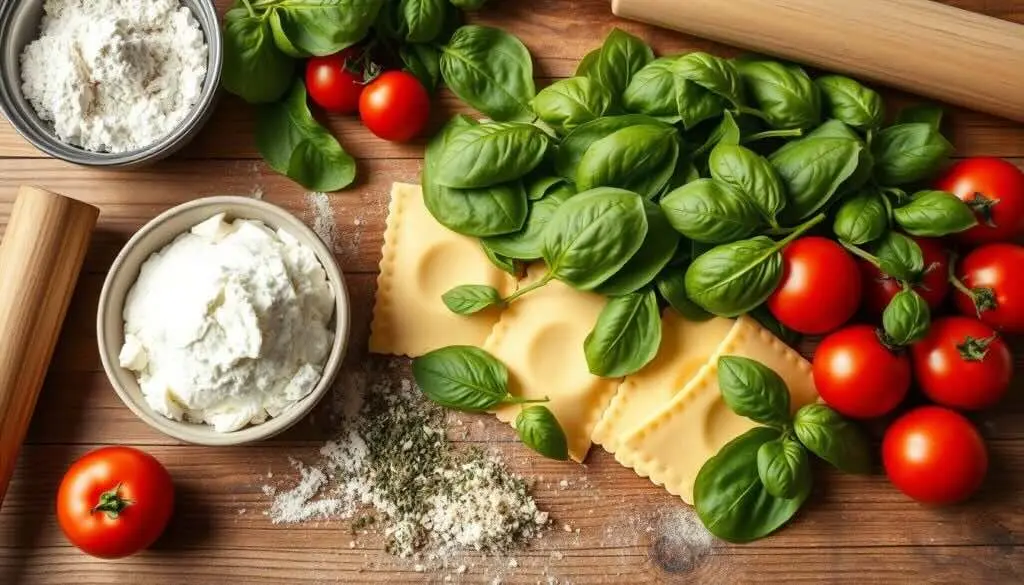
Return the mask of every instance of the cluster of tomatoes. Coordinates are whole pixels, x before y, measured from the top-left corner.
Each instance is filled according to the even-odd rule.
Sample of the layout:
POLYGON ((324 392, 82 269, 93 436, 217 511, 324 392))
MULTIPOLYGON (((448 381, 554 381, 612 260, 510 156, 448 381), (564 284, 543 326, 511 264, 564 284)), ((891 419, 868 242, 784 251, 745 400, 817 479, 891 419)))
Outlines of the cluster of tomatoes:
POLYGON ((430 111, 430 95, 416 76, 406 71, 394 70, 381 73, 378 67, 369 61, 369 54, 362 49, 353 47, 329 56, 312 58, 308 61, 305 74, 307 90, 313 102, 328 112, 349 115, 358 113, 364 126, 381 139, 398 142, 407 142, 419 136, 428 122, 430 111))
POLYGON ((908 348, 890 347, 876 325, 849 323, 859 311, 870 322, 878 323, 884 309, 905 284, 887 276, 867 260, 857 259, 835 241, 820 237, 804 237, 783 249, 784 278, 767 305, 780 323, 805 334, 826 334, 813 356, 813 377, 821 398, 840 413, 853 418, 870 419, 892 414, 907 396, 913 382, 933 405, 917 407, 896 418, 886 430, 882 444, 882 459, 887 474, 896 487, 918 501, 942 505, 965 499, 979 487, 989 466, 986 448, 975 426, 957 411, 975 411, 991 407, 1005 395, 1012 377, 1012 356, 1001 335, 1024 333, 1024 247, 1013 243, 1024 236, 1024 174, 1012 164, 992 157, 961 160, 940 178, 935 187, 953 193, 973 207, 979 224, 949 240, 914 238, 920 246, 926 269, 917 283, 909 283, 936 313, 949 304, 954 310, 933 320, 926 336, 908 348), (955 252, 964 253, 958 262, 955 252))

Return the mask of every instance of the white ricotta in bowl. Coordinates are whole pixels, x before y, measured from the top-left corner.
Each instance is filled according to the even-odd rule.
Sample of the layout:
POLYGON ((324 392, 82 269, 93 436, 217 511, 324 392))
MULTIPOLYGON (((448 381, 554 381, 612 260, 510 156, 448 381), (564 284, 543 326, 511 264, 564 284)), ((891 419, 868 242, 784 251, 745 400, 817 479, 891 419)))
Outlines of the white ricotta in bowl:
POLYGON ((154 410, 171 419, 210 424, 217 432, 229 432, 273 418, 310 393, 319 381, 335 336, 331 328, 336 296, 314 251, 283 230, 274 231, 258 220, 227 220, 221 213, 197 225, 145 261, 124 305, 125 342, 120 353, 120 364, 135 373, 147 402, 154 410))

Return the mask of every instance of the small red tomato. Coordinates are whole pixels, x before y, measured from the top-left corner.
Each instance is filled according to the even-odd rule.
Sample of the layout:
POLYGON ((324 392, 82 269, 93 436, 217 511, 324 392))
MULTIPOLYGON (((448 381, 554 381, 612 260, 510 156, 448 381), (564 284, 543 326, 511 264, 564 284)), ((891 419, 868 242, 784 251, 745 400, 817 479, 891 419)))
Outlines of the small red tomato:
POLYGON ((838 328, 852 317, 860 303, 861 291, 861 278, 855 261, 845 249, 834 241, 820 237, 804 237, 793 241, 782 250, 783 272, 780 284, 767 300, 767 307, 779 321, 791 329, 806 334, 822 334, 838 328))
POLYGON ((413 139, 421 133, 428 121, 430 110, 430 96, 417 78, 408 72, 400 71, 390 71, 381 75, 367 86, 360 99, 359 110, 363 124, 377 136, 386 140, 398 142, 405 142, 413 139))
POLYGON ((88 453, 72 465, 64 476, 57 495, 57 517, 60 527, 71 543, 90 555, 103 558, 119 558, 131 555, 152 545, 164 530, 173 510, 173 483, 166 469, 151 455, 129 447, 104 447, 88 453))
POLYGON ((360 97, 364 90, 364 75, 354 64, 354 60, 359 56, 356 49, 350 48, 335 54, 323 57, 313 57, 308 61, 306 69, 306 82, 307 90, 312 100, 326 111, 334 113, 350 114, 358 112, 360 97))
POLYGON ((985 157, 963 159, 951 167, 936 183, 937 188, 953 193, 972 207, 978 220, 978 225, 955 236, 959 241, 974 245, 986 243, 1012 240, 1024 235, 1024 173, 1014 165, 1002 159, 985 157))
POLYGON ((893 410, 905 397, 911 382, 911 367, 909 358, 904 353, 895 353, 881 342, 877 331, 869 325, 853 325, 830 334, 822 340, 813 357, 812 368, 815 385, 822 399, 840 413, 853 418, 867 418, 881 416, 893 410))
POLYGON ((1008 389, 1013 371, 1012 356, 1005 343, 993 329, 975 319, 958 316, 939 318, 933 322, 926 337, 910 347, 916 380, 924 393, 934 402, 949 407, 969 410, 986 408, 998 402, 1008 389))
POLYGON ((1012 244, 998 243, 979 247, 963 258, 958 267, 958 278, 971 292, 971 296, 958 288, 955 299, 959 311, 965 315, 978 317, 983 322, 1000 331, 1011 333, 1024 333, 1024 247, 1012 244))
POLYGON ((986 475, 988 463, 988 455, 982 438, 970 421, 954 411, 935 406, 924 406, 916 409, 900 417, 886 430, 882 447, 883 464, 890 481, 903 493, 920 502, 931 504, 948 504, 964 500, 977 490, 986 475))
MULTIPOLYGON (((919 282, 913 284, 913 289, 923 298, 930 308, 935 309, 940 306, 948 293, 950 286, 948 279, 949 259, 949 252, 945 249, 940 240, 915 237, 911 237, 919 246, 922 252, 925 270, 919 282)), ((863 282, 863 307, 871 316, 881 316, 891 300, 902 288, 899 281, 883 273, 871 263, 864 260, 858 260, 863 282)))

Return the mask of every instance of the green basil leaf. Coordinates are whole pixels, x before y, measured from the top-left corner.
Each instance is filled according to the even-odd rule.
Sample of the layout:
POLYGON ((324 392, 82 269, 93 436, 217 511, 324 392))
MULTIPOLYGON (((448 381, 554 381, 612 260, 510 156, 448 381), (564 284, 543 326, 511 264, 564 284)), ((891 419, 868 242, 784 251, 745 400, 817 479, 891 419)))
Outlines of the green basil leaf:
POLYGON ((885 273, 899 280, 907 282, 916 282, 925 267, 922 252, 918 244, 908 237, 897 232, 889 231, 878 240, 873 247, 873 252, 880 262, 880 269, 885 273))
POLYGON ((578 64, 573 76, 576 77, 587 77, 599 81, 597 70, 597 64, 600 57, 601 48, 600 47, 591 51, 584 56, 578 64))
POLYGON ((555 415, 546 406, 534 405, 525 407, 521 410, 515 421, 515 427, 522 443, 547 458, 563 461, 569 459, 567 438, 555 415))
POLYGON ((285 100, 261 106, 257 121, 256 140, 259 151, 274 170, 288 176, 308 190, 327 192, 339 190, 351 184, 355 177, 355 161, 342 148, 335 138, 314 119, 306 103, 306 90, 301 80, 297 79, 285 100))
POLYGON ((447 0, 399 0, 398 10, 402 17, 402 30, 404 34, 404 40, 410 43, 425 43, 433 41, 440 33, 444 23, 447 0))
POLYGON ((415 381, 423 393, 431 400, 445 407, 465 411, 483 411, 495 407, 504 401, 508 395, 508 370, 503 364, 484 350, 469 346, 449 346, 428 353, 413 360, 412 371, 415 381))
MULTIPOLYGON (((252 2, 252 6, 257 12, 268 9, 280 13, 280 17, 288 23, 289 38, 297 48, 309 55, 322 56, 334 54, 364 39, 375 22, 384 3, 380 0, 288 0, 284 2, 272 2, 264 0, 252 2)), ((266 71, 260 74, 266 76, 266 71)))
POLYGON ((641 125, 671 128, 652 117, 638 114, 604 117, 580 125, 565 136, 558 148, 555 157, 555 167, 558 174, 566 179, 575 180, 579 163, 585 154, 594 143, 624 128, 641 125))
POLYGON ((789 196, 788 203, 784 211, 784 217, 787 222, 794 223, 811 216, 828 205, 835 197, 841 185, 855 173, 860 162, 858 156, 863 149, 862 145, 851 140, 839 138, 807 137, 787 144, 770 156, 769 160, 781 179, 789 196))
POLYGON ((608 90, 611 95, 618 99, 626 89, 634 75, 651 62, 654 58, 653 50, 642 40, 620 29, 616 28, 611 31, 598 51, 593 66, 593 72, 596 76, 596 81, 608 90))
POLYGON ((782 260, 776 243, 763 235, 754 238, 717 246, 697 257, 686 271, 685 283, 688 296, 705 310, 720 316, 733 317, 746 313, 764 302, 778 286, 782 276, 782 260))
POLYGON ((580 190, 584 191, 599 187, 615 187, 635 192, 650 200, 660 193, 674 173, 679 154, 678 133, 670 127, 642 125, 624 128, 593 143, 578 164, 575 182, 580 190))
POLYGON ((451 137, 440 152, 433 179, 441 185, 462 189, 483 188, 518 179, 529 173, 543 161, 550 144, 549 138, 542 130, 531 124, 491 122, 477 125, 451 137))
POLYGON ((520 231, 510 234, 491 237, 484 240, 485 245, 494 251, 506 257, 525 261, 541 258, 545 227, 559 206, 570 196, 563 191, 556 191, 531 204, 525 225, 520 231))
POLYGON ((503 305, 503 301, 499 292, 494 287, 483 285, 460 285, 442 294, 442 299, 447 308, 454 313, 462 315, 470 315, 491 307, 503 305))
POLYGON ((435 91, 440 82, 440 51, 432 45, 426 44, 403 44, 398 47, 399 55, 406 69, 415 76, 429 92, 435 91))
POLYGON ((582 124, 601 117, 611 108, 612 94, 604 86, 586 77, 574 77, 555 82, 539 92, 533 102, 533 108, 538 117, 562 135, 582 124))
POLYGON ((488 0, 448 0, 451 4, 460 9, 467 11, 474 11, 479 9, 485 5, 488 0))
POLYGON ((925 104, 903 108, 898 114, 896 120, 896 124, 917 123, 925 123, 930 125, 934 130, 939 131, 943 117, 943 109, 937 106, 925 104))
POLYGON ((573 196, 557 209, 545 229, 542 256, 554 277, 580 290, 592 290, 620 270, 641 246, 646 236, 648 228, 643 199, 635 193, 613 188, 598 188, 573 196))
POLYGON ((544 198, 549 195, 556 194, 563 201, 575 193, 575 186, 567 180, 561 177, 541 175, 529 181, 527 188, 527 196, 530 201, 537 201, 544 198))
POLYGON ((672 227, 657 204, 645 201, 644 205, 648 226, 647 234, 641 247, 617 273, 597 287, 594 291, 607 296, 619 296, 634 292, 650 284, 673 258, 680 242, 680 236, 672 227))
POLYGON ((742 80, 736 67, 731 61, 703 52, 692 52, 679 57, 675 64, 675 70, 678 75, 693 82, 707 90, 727 100, 737 107, 743 105, 743 96, 744 90, 742 80))
POLYGON ((884 106, 881 96, 876 92, 854 80, 847 77, 836 75, 827 75, 816 79, 815 82, 821 91, 831 116, 851 126, 865 130, 880 128, 884 120, 884 106))
POLYGON ((598 318, 596 325, 585 340, 584 349, 589 371, 595 375, 611 378, 621 377, 637 372, 654 359, 661 342, 661 321, 655 291, 648 290, 610 298, 598 318))
POLYGON ((273 40, 278 49, 285 54, 295 59, 301 59, 309 57, 309 54, 302 50, 292 41, 291 37, 296 35, 295 26, 290 20, 285 12, 272 9, 267 12, 268 18, 273 35, 273 40))
POLYGON ((870 150, 866 147, 865 143, 861 138, 850 126, 839 120, 827 120, 823 124, 806 135, 807 138, 844 138, 852 141, 861 147, 857 167, 853 174, 843 182, 838 191, 837 198, 859 191, 870 181, 873 175, 874 160, 870 150))
POLYGON ((876 240, 882 236, 889 228, 888 212, 882 194, 872 187, 861 191, 841 204, 836 213, 833 225, 833 231, 839 239, 854 245, 862 245, 876 240))
POLYGON ((476 25, 467 25, 458 29, 443 49, 440 63, 442 76, 447 86, 462 100, 491 118, 499 121, 530 118, 530 101, 535 97, 536 91, 533 78, 533 65, 529 51, 517 37, 499 29, 476 25))
POLYGON ((902 229, 911 235, 929 237, 940 237, 964 231, 978 224, 977 219, 969 205, 951 193, 935 190, 926 190, 914 194, 908 204, 893 210, 893 218, 902 229))
POLYGON ((489 261, 496 267, 518 279, 524 276, 525 268, 519 260, 502 254, 491 248, 487 238, 480 241, 481 247, 489 261))
POLYGON ((694 241, 710 243, 724 243, 751 236, 761 230, 765 223, 757 207, 737 189, 728 184, 711 179, 698 179, 674 190, 661 199, 660 205, 673 228, 694 241))
POLYGON ((929 179, 946 162, 953 151, 953 147, 939 131, 929 123, 919 122, 893 125, 880 131, 872 144, 872 149, 875 160, 875 178, 881 185, 896 186, 929 179))
POLYGON ((292 84, 295 61, 275 46, 270 23, 259 16, 254 16, 244 7, 230 9, 225 16, 223 37, 224 51, 223 73, 220 82, 226 90, 253 104, 277 102, 288 91, 292 84))
POLYGON ((711 175, 717 182, 727 184, 756 206, 764 218, 770 222, 774 222, 777 215, 786 203, 786 196, 781 180, 768 160, 740 145, 726 143, 722 141, 712 150, 709 160, 709 168, 711 175))
POLYGON ((790 346, 796 348, 802 337, 800 333, 787 327, 778 320, 765 305, 760 305, 749 312, 749 316, 754 319, 763 327, 785 343, 790 346))
POLYGON ((700 307, 690 299, 686 292, 685 285, 685 267, 670 267, 662 272, 655 281, 657 289, 662 298, 680 315, 690 321, 699 322, 711 319, 713 315, 700 307))
POLYGON ((706 528, 714 535, 729 542, 738 543, 749 542, 767 536, 782 526, 794 516, 809 495, 811 487, 810 473, 800 484, 793 499, 777 498, 769 493, 760 479, 757 466, 757 457, 761 446, 780 437, 779 430, 759 426, 750 430, 728 443, 699 470, 694 487, 694 501, 697 514, 706 528))
POLYGON ((757 453, 757 466, 759 478, 770 495, 778 498, 789 499, 797 496, 802 487, 810 482, 810 466, 806 451, 802 444, 791 438, 786 437, 762 444, 757 453))
POLYGON ((734 413, 762 424, 779 428, 785 427, 790 422, 790 395, 786 384, 777 373, 763 364, 751 359, 738 356, 725 355, 718 358, 717 366, 719 387, 724 401, 734 413))
POLYGON ((694 82, 687 79, 676 69, 676 62, 680 57, 664 57, 652 61, 635 75, 623 95, 623 103, 627 110, 652 116, 669 123, 682 122, 685 128, 689 129, 704 120, 721 115, 725 108, 724 100, 694 82))
POLYGON ((854 423, 845 419, 834 410, 823 404, 808 404, 798 410, 794 419, 794 429, 798 439, 811 452, 844 472, 863 474, 870 473, 872 465, 871 448, 865 435, 854 423))
POLYGON ((740 76, 757 106, 770 126, 779 129, 811 129, 821 122, 821 100, 818 88, 800 67, 772 61, 743 60, 736 63, 740 76))
POLYGON ((902 346, 907 346, 924 338, 928 331, 931 321, 930 310, 928 305, 918 293, 908 288, 897 293, 890 301, 883 313, 882 323, 888 341, 891 345, 902 346))

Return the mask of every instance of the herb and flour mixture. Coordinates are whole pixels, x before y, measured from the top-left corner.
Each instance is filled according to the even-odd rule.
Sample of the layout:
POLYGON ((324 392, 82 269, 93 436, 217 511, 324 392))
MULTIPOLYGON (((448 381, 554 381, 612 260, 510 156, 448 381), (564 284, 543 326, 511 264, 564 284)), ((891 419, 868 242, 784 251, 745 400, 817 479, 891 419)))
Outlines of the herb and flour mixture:
POLYGON ((207 71, 208 48, 200 28, 191 11, 177 0, 46 0, 39 38, 28 45, 20 58, 24 94, 43 121, 51 122, 60 140, 91 151, 124 152, 143 148, 160 140, 182 122, 199 99, 207 71))

